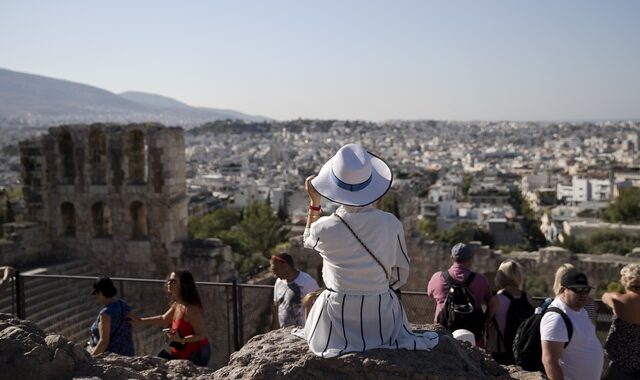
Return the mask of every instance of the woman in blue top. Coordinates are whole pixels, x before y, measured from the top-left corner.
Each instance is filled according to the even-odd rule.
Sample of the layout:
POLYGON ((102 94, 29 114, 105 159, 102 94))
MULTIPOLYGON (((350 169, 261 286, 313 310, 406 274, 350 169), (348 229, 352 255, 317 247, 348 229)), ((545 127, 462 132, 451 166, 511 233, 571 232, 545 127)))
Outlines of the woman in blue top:
POLYGON ((134 356, 134 345, 132 336, 131 319, 131 310, 128 304, 117 296, 117 290, 110 279, 107 277, 102 277, 95 281, 91 294, 95 295, 98 302, 104 305, 91 327, 91 344, 93 348, 91 352, 93 356, 106 352, 111 352, 127 356, 134 356))

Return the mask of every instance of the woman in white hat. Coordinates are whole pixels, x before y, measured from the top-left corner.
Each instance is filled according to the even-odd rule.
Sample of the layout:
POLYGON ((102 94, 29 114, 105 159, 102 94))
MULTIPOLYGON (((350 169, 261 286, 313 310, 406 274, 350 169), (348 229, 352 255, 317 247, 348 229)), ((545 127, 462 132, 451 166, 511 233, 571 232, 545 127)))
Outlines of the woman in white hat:
POLYGON ((342 147, 322 168, 317 176, 311 176, 306 179, 305 186, 310 199, 307 227, 304 234, 304 245, 319 252, 323 259, 323 279, 327 289, 321 293, 312 308, 306 322, 304 332, 312 352, 321 357, 333 357, 349 352, 359 352, 376 348, 431 350, 437 343, 439 338, 435 332, 413 333, 395 290, 399 289, 408 279, 410 263, 407 253, 402 224, 394 215, 377 209, 372 204, 382 197, 392 185, 392 171, 386 163, 357 144, 349 144, 342 147), (320 201, 321 196, 341 205, 334 214, 321 217, 320 201))

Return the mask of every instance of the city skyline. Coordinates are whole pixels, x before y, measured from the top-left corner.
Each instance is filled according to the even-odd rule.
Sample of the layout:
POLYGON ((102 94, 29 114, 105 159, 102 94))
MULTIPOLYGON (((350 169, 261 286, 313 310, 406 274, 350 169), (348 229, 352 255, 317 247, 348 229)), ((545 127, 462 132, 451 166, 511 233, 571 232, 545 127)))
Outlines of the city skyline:
POLYGON ((62 6, 41 1, 27 2, 2 1, 0 16, 0 67, 7 69, 88 84, 114 92, 139 91, 171 97, 194 106, 232 109, 282 120, 299 118, 383 120, 394 119, 502 120, 619 120, 639 118, 640 80, 636 67, 640 65, 640 27, 634 19, 640 9, 637 2, 623 1, 614 4, 586 1, 520 3, 488 2, 437 3, 433 2, 363 2, 308 4, 285 1, 264 3, 249 1, 234 3, 196 1, 185 4, 152 1, 95 3, 71 1, 62 6))

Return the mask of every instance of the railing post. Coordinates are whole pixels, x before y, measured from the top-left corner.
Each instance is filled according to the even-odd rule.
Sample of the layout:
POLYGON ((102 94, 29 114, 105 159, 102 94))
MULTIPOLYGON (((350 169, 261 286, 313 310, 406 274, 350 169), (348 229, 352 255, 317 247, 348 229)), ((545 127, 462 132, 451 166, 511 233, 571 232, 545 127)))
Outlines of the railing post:
POLYGON ((238 314, 238 330, 239 342, 244 342, 244 327, 243 320, 244 322, 243 313, 243 288, 240 286, 238 286, 238 305, 239 309, 238 314))
POLYGON ((24 280, 22 276, 20 276, 20 271, 15 269, 14 277, 15 275, 16 291, 16 313, 18 318, 22 319, 26 319, 25 303, 24 284, 24 280))
POLYGON ((233 278, 232 287, 232 292, 233 314, 233 320, 234 342, 234 352, 240 349, 239 339, 238 314, 238 291, 237 280, 233 278))

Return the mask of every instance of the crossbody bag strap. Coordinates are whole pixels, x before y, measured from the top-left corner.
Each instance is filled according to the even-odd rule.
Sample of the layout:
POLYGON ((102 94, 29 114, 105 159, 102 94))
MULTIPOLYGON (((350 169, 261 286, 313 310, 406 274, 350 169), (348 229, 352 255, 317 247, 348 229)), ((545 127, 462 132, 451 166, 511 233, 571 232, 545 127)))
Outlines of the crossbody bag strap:
POLYGON ((364 243, 350 226, 343 218, 338 215, 339 214, 334 213, 334 215, 340 219, 358 241, 365 249, 379 266, 381 267, 384 272, 387 279, 388 280, 389 279, 389 275, 386 268, 384 266, 380 261, 364 243))

